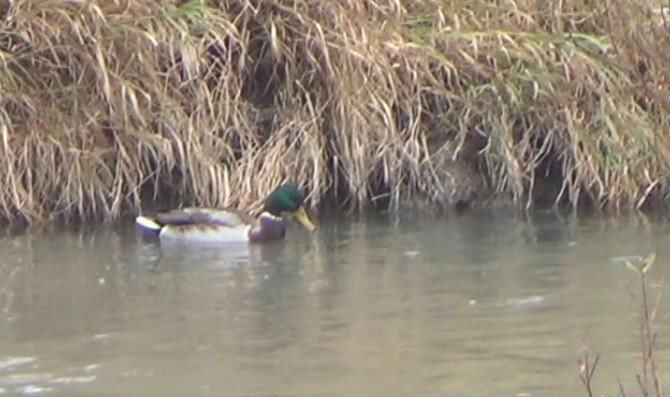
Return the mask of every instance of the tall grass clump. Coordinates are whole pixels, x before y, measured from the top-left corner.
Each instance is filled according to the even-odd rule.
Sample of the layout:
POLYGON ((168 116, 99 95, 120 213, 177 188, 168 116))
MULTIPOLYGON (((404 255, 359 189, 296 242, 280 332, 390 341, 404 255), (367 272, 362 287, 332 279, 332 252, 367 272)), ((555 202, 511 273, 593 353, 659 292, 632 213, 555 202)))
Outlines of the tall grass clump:
POLYGON ((546 192, 551 203, 587 204, 616 209, 641 207, 649 202, 668 198, 669 137, 667 133, 670 106, 666 76, 668 31, 665 15, 658 2, 611 0, 603 4, 579 0, 557 2, 529 1, 346 0, 342 1, 286 0, 138 1, 0 0, 0 215, 9 220, 112 218, 139 211, 143 200, 170 197, 195 204, 252 207, 277 183, 288 178, 304 187, 312 204, 329 196, 354 207, 385 196, 393 206, 419 198, 440 204, 498 194, 530 205, 546 192))

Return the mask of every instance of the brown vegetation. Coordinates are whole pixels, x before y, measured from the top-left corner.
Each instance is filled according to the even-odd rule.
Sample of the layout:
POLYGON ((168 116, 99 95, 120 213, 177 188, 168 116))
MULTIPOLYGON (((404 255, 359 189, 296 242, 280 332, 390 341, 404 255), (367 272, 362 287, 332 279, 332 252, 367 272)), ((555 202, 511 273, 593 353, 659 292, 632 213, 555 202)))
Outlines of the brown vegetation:
MULTIPOLYGON (((660 300, 660 291, 653 300, 649 297, 650 282, 648 276, 650 270, 656 262, 656 253, 650 253, 641 263, 635 264, 626 259, 626 267, 636 273, 639 277, 639 292, 637 293, 629 287, 629 291, 634 301, 639 304, 640 323, 639 332, 642 357, 642 373, 634 376, 642 397, 653 396, 659 397, 663 396, 661 376, 659 370, 659 362, 657 352, 657 327, 654 323, 660 300)), ((579 361, 580 379, 588 397, 594 396, 593 385, 594 374, 598 364, 600 356, 596 356, 595 361, 590 358, 587 350, 579 361)), ((616 377, 621 397, 627 396, 624 386, 618 376, 616 377)))
POLYGON ((383 195, 394 205, 419 198, 442 204, 495 192, 529 204, 542 197, 576 206, 583 202, 616 209, 641 207, 652 199, 664 201, 670 190, 666 169, 670 169, 668 67, 670 30, 658 1, 519 1, 272 0, 149 1, 0 0, 0 215, 6 219, 109 218, 140 210, 141 200, 172 193, 188 203, 251 207, 281 180, 290 178, 304 187, 312 204, 330 196, 355 207, 383 195))

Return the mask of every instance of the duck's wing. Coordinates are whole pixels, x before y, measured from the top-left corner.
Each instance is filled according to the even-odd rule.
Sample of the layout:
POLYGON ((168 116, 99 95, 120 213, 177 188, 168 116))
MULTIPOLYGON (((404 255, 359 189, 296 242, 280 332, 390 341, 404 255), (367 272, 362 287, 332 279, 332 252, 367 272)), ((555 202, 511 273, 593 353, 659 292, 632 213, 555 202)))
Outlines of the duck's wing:
POLYGON ((255 221, 251 216, 240 211, 228 209, 217 209, 193 207, 161 213, 153 216, 141 215, 136 218, 136 222, 142 229, 159 235, 161 239, 180 241, 201 242, 249 242, 249 231, 255 221))
POLYGON ((243 212, 231 209, 218 209, 194 207, 156 214, 153 218, 157 224, 168 226, 184 226, 195 225, 206 226, 227 227, 231 228, 251 224, 255 221, 251 216, 243 212))

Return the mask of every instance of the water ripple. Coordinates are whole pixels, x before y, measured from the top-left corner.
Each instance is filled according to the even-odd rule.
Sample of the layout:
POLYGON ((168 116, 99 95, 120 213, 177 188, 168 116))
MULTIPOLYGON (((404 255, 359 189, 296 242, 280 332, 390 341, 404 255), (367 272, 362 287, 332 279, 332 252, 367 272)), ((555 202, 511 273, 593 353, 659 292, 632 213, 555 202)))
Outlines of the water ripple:
POLYGON ((13 370, 17 368, 22 367, 35 362, 37 358, 31 357, 7 357, 0 360, 0 372, 5 372, 13 370))

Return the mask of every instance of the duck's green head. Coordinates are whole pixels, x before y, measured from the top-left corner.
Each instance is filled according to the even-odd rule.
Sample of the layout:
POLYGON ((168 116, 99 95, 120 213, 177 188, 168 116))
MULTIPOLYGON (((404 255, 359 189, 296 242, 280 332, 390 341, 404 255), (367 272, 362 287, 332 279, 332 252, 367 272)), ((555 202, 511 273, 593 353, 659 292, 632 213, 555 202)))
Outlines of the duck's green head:
POLYGON ((303 205, 303 196, 297 188, 296 186, 289 184, 283 184, 278 187, 266 198, 263 211, 268 212, 275 216, 281 216, 281 214, 287 212, 293 214, 295 218, 309 230, 314 231, 316 227, 307 213, 303 205))

